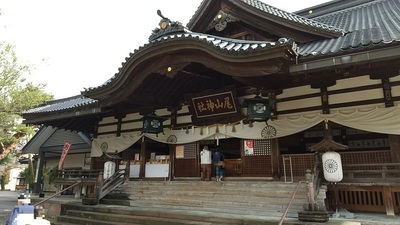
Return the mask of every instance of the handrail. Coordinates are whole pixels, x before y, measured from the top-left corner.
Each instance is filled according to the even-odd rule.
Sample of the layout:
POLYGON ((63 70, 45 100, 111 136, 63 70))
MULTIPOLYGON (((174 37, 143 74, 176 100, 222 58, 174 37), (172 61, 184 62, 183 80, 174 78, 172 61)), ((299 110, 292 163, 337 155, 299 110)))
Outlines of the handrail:
POLYGON ((78 182, 60 191, 45 199, 39 202, 34 205, 35 206, 39 205, 45 202, 58 195, 65 191, 70 189, 76 186, 82 182, 83 181, 78 181, 78 182))
POLYGON ((100 199, 105 196, 105 191, 109 192, 107 189, 116 185, 117 185, 125 180, 125 169, 120 169, 109 178, 105 181, 102 183, 102 187, 101 187, 99 195, 99 199, 100 199))
POLYGON ((282 225, 285 218, 294 199, 297 192, 299 188, 301 183, 305 183, 307 181, 299 181, 298 184, 297 184, 295 189, 292 194, 291 199, 290 199, 286 208, 278 224, 278 225, 282 225))

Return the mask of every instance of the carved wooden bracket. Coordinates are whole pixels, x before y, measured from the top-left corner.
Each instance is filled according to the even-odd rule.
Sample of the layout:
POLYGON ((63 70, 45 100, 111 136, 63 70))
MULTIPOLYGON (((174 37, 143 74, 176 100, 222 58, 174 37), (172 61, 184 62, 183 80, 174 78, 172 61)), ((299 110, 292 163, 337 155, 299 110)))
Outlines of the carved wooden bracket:
POLYGON ((209 30, 214 28, 218 31, 221 31, 225 29, 229 23, 233 22, 238 21, 236 18, 220 10, 214 18, 210 25, 209 25, 207 29, 209 30))

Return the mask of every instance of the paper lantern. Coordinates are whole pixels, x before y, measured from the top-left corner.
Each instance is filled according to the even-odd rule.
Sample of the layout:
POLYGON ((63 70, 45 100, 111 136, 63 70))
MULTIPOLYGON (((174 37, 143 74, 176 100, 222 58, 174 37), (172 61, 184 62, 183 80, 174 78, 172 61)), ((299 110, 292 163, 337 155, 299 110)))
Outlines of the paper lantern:
POLYGON ((324 175, 325 179, 330 182, 340 182, 343 178, 343 172, 341 158, 339 153, 332 151, 328 151, 322 155, 322 159, 324 175))

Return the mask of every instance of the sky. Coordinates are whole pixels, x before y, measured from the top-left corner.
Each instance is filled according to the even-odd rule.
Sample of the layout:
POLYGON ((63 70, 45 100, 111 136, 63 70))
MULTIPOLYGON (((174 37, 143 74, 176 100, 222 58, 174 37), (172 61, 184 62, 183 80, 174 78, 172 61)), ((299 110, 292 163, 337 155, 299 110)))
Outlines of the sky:
MULTIPOLYGON (((146 43, 153 30, 157 27, 161 18, 156 14, 159 8, 163 15, 173 21, 178 21, 186 25, 199 6, 202 0, 60 0, 0 0, 0 40, 13 45, 20 64, 29 65, 31 69, 30 74, 23 75, 34 84, 42 83, 46 85, 45 91, 58 99, 79 95, 86 88, 99 86, 115 75, 129 54, 146 43)), ((291 12, 306 8, 323 3, 330 0, 262 0, 263 2, 280 9, 291 12)))

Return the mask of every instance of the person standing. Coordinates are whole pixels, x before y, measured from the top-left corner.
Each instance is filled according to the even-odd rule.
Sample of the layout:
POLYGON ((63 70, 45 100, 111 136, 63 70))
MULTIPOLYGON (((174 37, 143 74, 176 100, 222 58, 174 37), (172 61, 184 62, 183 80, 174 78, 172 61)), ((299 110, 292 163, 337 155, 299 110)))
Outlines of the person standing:
POLYGON ((224 164, 225 166, 224 158, 223 154, 219 151, 219 148, 217 148, 213 156, 213 160, 216 170, 216 177, 217 181, 221 182, 224 176, 224 164))
POLYGON ((204 146, 203 150, 200 152, 200 156, 201 174, 201 180, 204 181, 206 180, 209 181, 211 180, 211 171, 212 157, 211 152, 212 151, 208 150, 208 146, 204 146))

